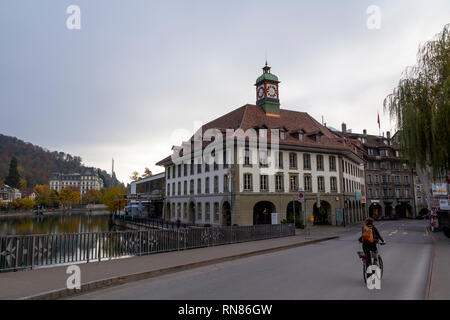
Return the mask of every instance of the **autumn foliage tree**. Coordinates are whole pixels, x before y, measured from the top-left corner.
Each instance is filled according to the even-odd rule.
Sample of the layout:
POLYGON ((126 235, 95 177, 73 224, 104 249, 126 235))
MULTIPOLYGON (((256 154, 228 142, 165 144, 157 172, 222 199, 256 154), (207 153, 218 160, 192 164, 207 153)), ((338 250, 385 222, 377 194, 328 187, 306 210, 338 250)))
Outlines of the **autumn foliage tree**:
POLYGON ((55 207, 59 206, 59 196, 56 191, 49 188, 48 185, 37 185, 36 184, 35 189, 37 193, 36 203, 44 207, 55 207))
POLYGON ((123 199, 126 193, 124 189, 120 187, 112 187, 110 188, 105 190, 101 200, 106 207, 109 212, 114 213, 123 209, 126 203, 123 199))
POLYGON ((96 203, 100 202, 100 198, 101 196, 100 192, 94 189, 89 189, 84 195, 82 201, 83 199, 83 203, 88 204, 96 203))
POLYGON ((59 198, 62 205, 64 209, 71 209, 73 205, 78 204, 81 202, 81 198, 79 189, 75 187, 71 186, 66 186, 66 187, 62 189, 59 195, 59 198))

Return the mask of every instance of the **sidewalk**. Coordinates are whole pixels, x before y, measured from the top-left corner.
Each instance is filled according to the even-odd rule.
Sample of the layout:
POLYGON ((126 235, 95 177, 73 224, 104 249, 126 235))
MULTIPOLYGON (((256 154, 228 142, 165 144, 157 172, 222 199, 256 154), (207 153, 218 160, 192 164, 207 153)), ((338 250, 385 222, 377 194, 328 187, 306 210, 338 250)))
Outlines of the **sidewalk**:
MULTIPOLYGON (((317 231, 312 228, 309 236, 302 230, 297 230, 297 236, 248 242, 158 254, 99 262, 79 264, 81 271, 82 292, 93 290, 103 287, 156 276, 165 273, 174 272, 235 259, 291 248, 336 238, 337 232, 332 227, 317 231)), ((0 299, 23 299, 27 298, 50 299, 60 298, 74 294, 73 290, 66 289, 66 281, 69 276, 66 272, 67 266, 6 273, 0 273, 0 299)), ((341 227, 342 232, 346 231, 341 227)))
POLYGON ((450 239, 445 236, 441 231, 436 233, 432 233, 433 241, 433 261, 431 273, 431 278, 429 290, 427 298, 429 300, 446 300, 450 299, 450 239))

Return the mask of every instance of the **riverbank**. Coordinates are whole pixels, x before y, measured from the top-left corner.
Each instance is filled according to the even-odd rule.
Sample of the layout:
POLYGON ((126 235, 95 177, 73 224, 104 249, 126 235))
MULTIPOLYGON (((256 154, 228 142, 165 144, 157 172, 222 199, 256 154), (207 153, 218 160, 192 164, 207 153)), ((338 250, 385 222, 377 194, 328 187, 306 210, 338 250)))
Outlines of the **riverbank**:
POLYGON ((0 218, 19 217, 28 217, 47 216, 68 215, 66 216, 74 215, 83 214, 95 216, 104 215, 110 215, 109 211, 102 209, 93 209, 81 208, 83 209, 60 210, 50 210, 37 213, 36 211, 14 211, 6 212, 0 211, 0 218))

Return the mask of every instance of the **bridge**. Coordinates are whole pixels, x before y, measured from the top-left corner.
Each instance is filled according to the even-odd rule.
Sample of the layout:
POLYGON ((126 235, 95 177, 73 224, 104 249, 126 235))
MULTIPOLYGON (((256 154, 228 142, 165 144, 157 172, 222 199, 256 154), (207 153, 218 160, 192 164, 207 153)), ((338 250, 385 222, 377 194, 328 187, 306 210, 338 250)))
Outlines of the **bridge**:
POLYGON ((136 256, 214 246, 250 241, 292 236, 296 233, 293 225, 259 225, 255 226, 225 227, 200 227, 192 228, 154 229, 126 231, 78 233, 68 234, 24 235, 0 236, 0 272, 26 270, 43 267, 86 262, 99 262, 119 258, 136 256))

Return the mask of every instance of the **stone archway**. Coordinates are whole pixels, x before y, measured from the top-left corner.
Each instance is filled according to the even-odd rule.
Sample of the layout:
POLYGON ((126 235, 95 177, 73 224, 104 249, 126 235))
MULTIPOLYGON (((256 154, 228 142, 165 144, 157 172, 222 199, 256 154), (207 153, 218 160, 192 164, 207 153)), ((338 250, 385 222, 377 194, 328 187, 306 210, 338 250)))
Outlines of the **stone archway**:
POLYGON ((392 204, 390 203, 386 204, 385 202, 385 211, 384 216, 392 218, 394 214, 393 215, 392 204))
POLYGON ((320 207, 317 206, 317 202, 313 204, 315 205, 313 207, 314 223, 316 225, 326 225, 330 224, 331 205, 326 201, 322 200, 321 202, 320 200, 320 207))
POLYGON ((171 218, 171 206, 169 202, 167 202, 166 205, 165 218, 168 220, 172 219, 171 218))
POLYGON ((410 205, 406 203, 400 203, 402 204, 398 204, 395 208, 395 212, 398 218, 411 218, 413 214, 411 205, 410 205))
POLYGON ((196 213, 195 203, 194 202, 190 202, 189 205, 189 221, 193 223, 195 223, 196 213))
POLYGON ((357 221, 356 214, 357 211, 355 201, 350 202, 352 203, 352 222, 355 223, 357 221))
POLYGON ((253 223, 254 225, 263 224, 271 224, 271 213, 275 212, 275 206, 272 202, 266 201, 260 201, 254 205, 253 212, 253 223))
POLYGON ((419 216, 423 217, 427 215, 428 213, 428 209, 426 208, 422 208, 419 213, 419 216))
POLYGON ((382 216, 382 206, 377 203, 372 203, 369 207, 369 217, 376 219, 377 219, 382 216))
POLYGON ((286 220, 289 222, 293 222, 294 217, 293 212, 294 214, 294 203, 295 205, 295 217, 296 221, 297 221, 302 218, 302 214, 301 216, 302 210, 302 203, 298 201, 292 201, 288 203, 286 210, 286 220))
POLYGON ((229 202, 228 201, 224 201, 226 202, 223 202, 222 207, 223 225, 227 226, 231 226, 232 225, 231 212, 231 207, 229 202))

